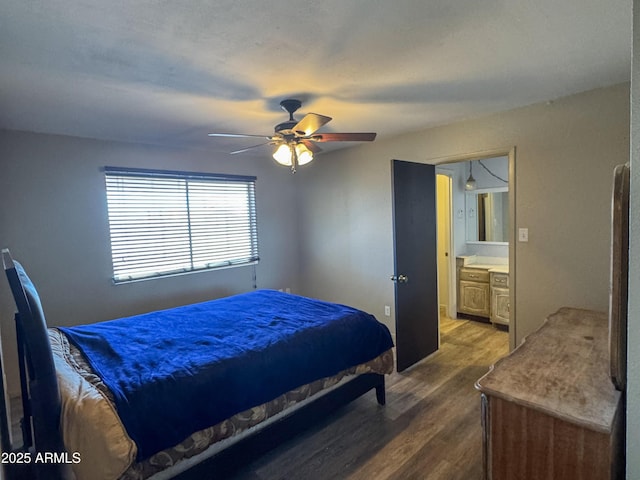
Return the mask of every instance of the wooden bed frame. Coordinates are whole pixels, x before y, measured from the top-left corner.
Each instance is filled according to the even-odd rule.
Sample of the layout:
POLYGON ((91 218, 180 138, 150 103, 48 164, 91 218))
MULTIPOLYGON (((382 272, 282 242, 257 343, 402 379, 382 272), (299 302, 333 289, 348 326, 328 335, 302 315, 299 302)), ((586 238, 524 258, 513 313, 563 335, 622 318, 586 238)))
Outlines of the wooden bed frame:
MULTIPOLYGON (((0 363, 0 386, 4 394, 0 400, 0 439, 3 452, 11 452, 15 461, 3 464, 6 480, 38 479, 43 480, 65 480, 73 478, 68 464, 35 462, 38 453, 57 454, 57 459, 64 459, 66 455, 60 428, 61 403, 51 347, 49 341, 44 313, 35 287, 18 262, 14 262, 8 250, 4 249, 2 253, 4 269, 17 307, 15 317, 23 411, 21 422, 23 444, 17 447, 12 444, 10 434, 11 423, 5 399, 7 395, 4 383, 4 366, 0 363), (30 463, 19 462, 19 458, 30 459, 30 463)), ((385 385, 384 374, 367 373, 359 376, 335 389, 310 401, 300 408, 267 425, 174 477, 180 480, 191 480, 224 477, 252 458, 262 455, 279 444, 304 430, 311 424, 372 389, 376 389, 376 398, 380 405, 385 405, 385 385)))

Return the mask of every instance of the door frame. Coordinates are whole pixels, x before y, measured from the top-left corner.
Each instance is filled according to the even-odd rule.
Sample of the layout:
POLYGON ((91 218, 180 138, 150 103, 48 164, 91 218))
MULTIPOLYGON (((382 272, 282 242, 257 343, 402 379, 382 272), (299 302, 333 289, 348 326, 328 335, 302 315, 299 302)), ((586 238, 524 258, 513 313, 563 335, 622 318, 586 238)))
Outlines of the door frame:
POLYGON ((449 273, 448 297, 446 304, 448 318, 457 319, 457 297, 456 293, 457 289, 456 280, 456 264, 454 252, 455 241, 454 240, 454 221, 453 196, 453 183, 454 171, 445 167, 441 167, 436 165, 436 177, 440 174, 448 177, 449 181, 449 243, 448 247, 449 255, 448 263, 449 273))
MULTIPOLYGON (((517 218, 516 205, 516 193, 517 189, 516 180, 516 146, 507 147, 475 152, 428 159, 424 162, 436 165, 436 172, 438 172, 438 167, 448 164, 505 156, 508 158, 509 202, 509 281, 510 284, 509 293, 510 324, 509 327, 509 345, 511 351, 516 347, 516 333, 518 329, 516 309, 517 305, 516 301, 517 269, 517 233, 516 222, 517 218)), ((456 255, 451 255, 453 259, 456 255)))

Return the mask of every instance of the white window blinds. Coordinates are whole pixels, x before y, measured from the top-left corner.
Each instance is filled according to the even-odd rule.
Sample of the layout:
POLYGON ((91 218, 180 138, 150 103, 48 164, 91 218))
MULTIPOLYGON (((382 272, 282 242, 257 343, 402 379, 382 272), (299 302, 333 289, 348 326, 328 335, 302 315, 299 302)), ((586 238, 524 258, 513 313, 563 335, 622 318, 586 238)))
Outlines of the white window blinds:
POLYGON ((250 264, 258 261, 257 225, 255 199, 255 177, 248 177, 105 167, 107 199, 113 267, 113 279, 117 283, 202 270, 250 264))

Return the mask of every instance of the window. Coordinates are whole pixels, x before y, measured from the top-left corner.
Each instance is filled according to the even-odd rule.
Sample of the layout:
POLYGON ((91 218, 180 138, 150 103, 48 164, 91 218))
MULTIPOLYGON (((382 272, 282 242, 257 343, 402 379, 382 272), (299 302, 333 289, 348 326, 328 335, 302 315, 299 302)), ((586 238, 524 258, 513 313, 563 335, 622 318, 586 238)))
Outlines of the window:
POLYGON ((255 177, 105 167, 107 199, 113 267, 113 278, 116 283, 203 270, 251 264, 258 262, 257 229, 255 198, 255 177))

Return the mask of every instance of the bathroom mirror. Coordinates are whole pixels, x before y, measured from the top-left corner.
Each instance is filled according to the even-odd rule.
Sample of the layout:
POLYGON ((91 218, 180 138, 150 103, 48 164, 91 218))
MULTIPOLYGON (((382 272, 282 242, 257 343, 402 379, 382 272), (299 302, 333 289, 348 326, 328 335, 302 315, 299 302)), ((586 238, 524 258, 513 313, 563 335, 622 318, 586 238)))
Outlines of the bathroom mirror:
POLYGON ((479 242, 508 243, 509 209, 508 188, 493 188, 491 189, 480 189, 466 193, 466 222, 467 242, 479 242))

